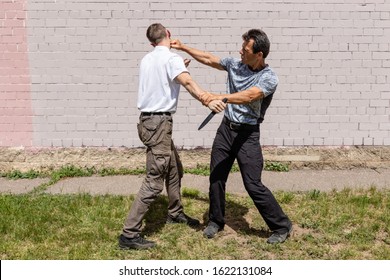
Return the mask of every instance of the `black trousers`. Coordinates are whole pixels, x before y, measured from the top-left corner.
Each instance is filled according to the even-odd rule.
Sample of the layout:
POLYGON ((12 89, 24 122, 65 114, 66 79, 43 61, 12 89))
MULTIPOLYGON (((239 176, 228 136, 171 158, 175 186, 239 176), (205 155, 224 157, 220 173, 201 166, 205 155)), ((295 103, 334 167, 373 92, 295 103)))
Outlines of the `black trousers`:
POLYGON ((232 130, 224 120, 218 129, 212 148, 210 168, 211 170, 209 196, 210 201, 209 220, 214 222, 223 227, 225 224, 225 201, 226 183, 230 171, 236 158, 238 163, 245 188, 259 212, 271 231, 276 232, 283 233, 287 232, 292 225, 289 219, 282 209, 269 189, 261 183, 261 175, 263 168, 263 157, 260 144, 260 132, 258 127, 242 130, 238 129, 232 130))

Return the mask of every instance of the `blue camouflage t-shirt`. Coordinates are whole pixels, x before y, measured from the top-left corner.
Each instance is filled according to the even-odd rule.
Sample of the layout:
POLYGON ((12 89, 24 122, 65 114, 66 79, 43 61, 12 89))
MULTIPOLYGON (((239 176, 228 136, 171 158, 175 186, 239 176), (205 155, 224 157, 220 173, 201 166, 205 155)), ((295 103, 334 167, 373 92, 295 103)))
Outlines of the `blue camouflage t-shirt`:
MULTIPOLYGON (((268 65, 263 69, 261 71, 255 72, 249 69, 247 65, 242 63, 240 59, 230 57, 221 59, 220 64, 228 73, 227 82, 227 93, 234 93, 248 89, 252 87, 258 87, 263 92, 265 97, 272 95, 276 90, 278 83, 278 78, 276 74, 268 65)), ((260 99, 247 104, 228 104, 227 108, 225 111, 225 116, 231 121, 238 123, 255 125, 259 122, 261 111, 261 106, 264 99, 260 99)))

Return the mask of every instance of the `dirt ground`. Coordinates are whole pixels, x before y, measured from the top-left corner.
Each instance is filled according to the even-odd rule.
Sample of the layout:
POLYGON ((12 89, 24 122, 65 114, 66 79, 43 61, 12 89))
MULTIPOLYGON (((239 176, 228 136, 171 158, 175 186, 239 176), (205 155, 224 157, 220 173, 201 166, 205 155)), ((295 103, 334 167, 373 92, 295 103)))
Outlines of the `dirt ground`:
MULTIPOLYGON (((0 148, 0 172, 7 172, 13 170, 27 171, 32 170, 42 171, 46 170, 55 169, 67 165, 72 165, 80 167, 95 167, 96 169, 109 168, 113 168, 117 169, 121 168, 132 169, 145 166, 145 148, 89 148, 46 148, 38 149, 16 148, 0 148)), ((358 168, 390 168, 390 146, 383 146, 375 147, 371 146, 369 147, 263 147, 263 151, 264 159, 268 161, 285 163, 289 165, 290 169, 336 169, 338 170, 358 168)), ((191 150, 178 150, 184 166, 188 168, 196 167, 198 164, 205 165, 209 164, 210 154, 211 149, 195 149, 191 150)))

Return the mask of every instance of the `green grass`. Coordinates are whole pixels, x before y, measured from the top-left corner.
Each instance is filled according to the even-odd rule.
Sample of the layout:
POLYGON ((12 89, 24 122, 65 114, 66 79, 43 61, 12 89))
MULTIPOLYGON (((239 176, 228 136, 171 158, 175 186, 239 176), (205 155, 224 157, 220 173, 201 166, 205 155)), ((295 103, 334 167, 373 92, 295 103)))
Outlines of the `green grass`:
POLYGON ((111 168, 103 168, 98 170, 94 168, 85 168, 77 167, 73 165, 67 165, 58 169, 47 172, 41 172, 33 170, 30 170, 26 172, 22 172, 18 170, 14 170, 7 172, 0 172, 0 177, 2 177, 13 180, 22 179, 31 179, 47 177, 51 178, 52 181, 58 181, 61 179, 69 177, 85 177, 95 175, 105 176, 126 175, 139 175, 145 173, 145 168, 131 169, 121 168, 117 169, 111 168))
MULTIPOLYGON (((226 220, 228 225, 216 238, 209 240, 202 236, 203 225, 197 229, 191 229, 184 225, 165 224, 167 198, 163 195, 155 201, 145 218, 143 233, 147 238, 157 242, 158 247, 145 251, 134 251, 118 250, 117 239, 134 197, 109 195, 93 196, 87 194, 69 195, 52 195, 40 193, 18 195, 0 194, 0 258, 4 260, 9 259, 60 259, 93 259, 97 260, 126 259, 254 259, 379 259, 390 260, 390 191, 372 188, 367 190, 356 190, 346 189, 342 191, 322 192, 315 190, 307 192, 276 192, 275 196, 294 223, 294 235, 283 244, 273 246, 265 242, 270 233, 248 196, 227 195, 226 220)), ((195 190, 183 188, 183 201, 186 213, 199 219, 203 223, 207 220, 208 202, 208 195, 195 190)), ((67 169, 66 175, 82 176, 79 170, 67 169)), ((64 172, 57 172, 53 180, 64 175, 64 172)))
POLYGON ((285 163, 277 162, 265 161, 264 166, 264 170, 271 171, 284 172, 288 172, 289 170, 289 165, 285 163))
MULTIPOLYGON (((283 172, 288 172, 289 170, 289 165, 285 163, 275 162, 265 161, 264 164, 264 170, 268 171, 283 172)), ((196 164, 198 165, 194 168, 187 168, 184 170, 186 174, 187 173, 191 174, 207 176, 210 175, 210 170, 209 165, 205 164, 196 164)), ((234 163, 232 167, 231 172, 239 172, 239 167, 237 163, 234 163)))
MULTIPOLYGON (((143 234, 158 243, 158 247, 147 251, 125 251, 117 249, 117 238, 121 231, 123 222, 133 201, 133 196, 92 196, 87 194, 71 195, 49 195, 42 192, 62 178, 98 175, 102 176, 143 174, 145 170, 79 168, 74 166, 65 166, 59 169, 44 173, 31 170, 27 172, 14 171, 0 174, 9 179, 32 179, 40 177, 50 178, 49 182, 43 184, 30 193, 22 195, 0 194, 0 259, 180 259, 390 259, 390 192, 386 190, 380 191, 374 188, 367 190, 354 190, 348 189, 326 193, 315 190, 304 192, 277 192, 275 196, 294 223, 294 235, 284 244, 273 246, 264 243, 269 234, 267 227, 248 197, 227 194, 226 220, 228 225, 215 239, 209 240, 202 237, 202 230, 207 219, 208 195, 193 189, 183 189, 183 201, 186 213, 201 220, 203 224, 199 229, 191 229, 183 225, 165 225, 167 198, 163 196, 156 200, 145 218, 143 234)), ((184 172, 201 175, 209 175, 209 165, 197 165, 197 168, 187 169, 184 172)), ((277 163, 267 163, 265 169, 276 171, 288 171, 288 166, 277 163)), ((238 164, 233 164, 232 172, 239 171, 238 164)))
POLYGON ((45 177, 48 175, 44 175, 46 174, 34 170, 30 170, 26 172, 22 172, 18 170, 12 170, 12 171, 4 173, 0 173, 0 177, 4 177, 11 180, 22 179, 33 179, 41 177, 45 177))
MULTIPOLYGON (((85 167, 79 167, 72 165, 67 165, 57 169, 44 172, 34 170, 30 170, 26 172, 22 172, 18 170, 14 170, 6 172, 0 172, 0 177, 2 177, 13 180, 22 179, 31 179, 49 177, 52 183, 54 183, 64 178, 71 177, 83 177, 95 175, 104 176, 127 175, 137 175, 144 174, 147 170, 143 168, 132 169, 122 168, 117 169, 113 168, 104 168, 100 169, 85 167)), ((198 164, 193 168, 185 168, 184 173, 206 176, 210 175, 209 165, 205 164, 198 164)), ((266 161, 264 164, 264 170, 270 171, 285 172, 289 172, 289 166, 284 163, 266 161)), ((234 163, 230 172, 239 172, 239 168, 237 163, 234 163)))

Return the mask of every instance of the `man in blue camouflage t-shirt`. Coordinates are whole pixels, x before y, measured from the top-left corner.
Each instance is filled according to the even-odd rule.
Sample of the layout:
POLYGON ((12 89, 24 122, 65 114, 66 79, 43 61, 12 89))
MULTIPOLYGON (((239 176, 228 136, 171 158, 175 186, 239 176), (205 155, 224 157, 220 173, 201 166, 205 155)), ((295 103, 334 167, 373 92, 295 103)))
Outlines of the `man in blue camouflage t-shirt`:
POLYGON ((212 238, 225 227, 225 200, 226 182, 233 164, 236 158, 239 165, 245 188, 252 199, 259 212, 272 232, 267 242, 273 244, 284 242, 289 236, 292 230, 292 223, 282 209, 269 189, 261 183, 261 174, 263 167, 263 158, 260 143, 260 123, 264 120, 264 115, 278 84, 278 78, 274 71, 265 63, 265 59, 268 55, 270 47, 269 39, 263 31, 258 29, 251 29, 242 36, 243 42, 240 52, 241 59, 228 57, 222 59, 210 53, 195 49, 183 44, 178 40, 171 40, 171 47, 186 52, 198 61, 215 69, 227 71, 228 75, 227 88, 228 94, 215 95, 206 93, 202 98, 202 103, 206 105, 213 100, 227 98, 228 105, 222 122, 217 131, 211 151, 209 196, 210 200, 209 222, 203 233, 205 237, 212 238))

